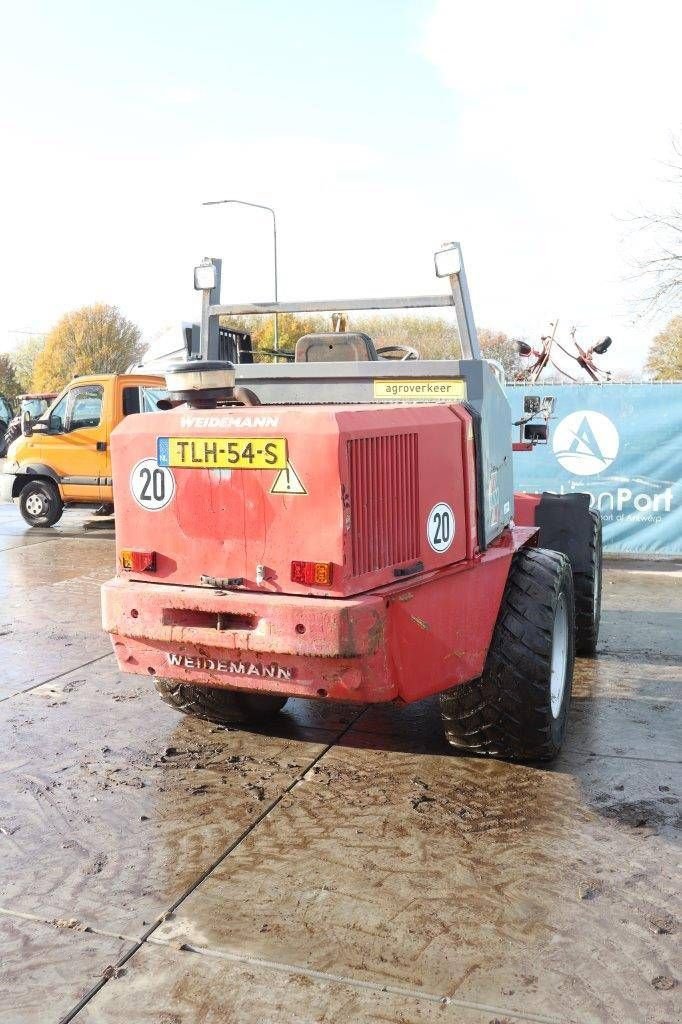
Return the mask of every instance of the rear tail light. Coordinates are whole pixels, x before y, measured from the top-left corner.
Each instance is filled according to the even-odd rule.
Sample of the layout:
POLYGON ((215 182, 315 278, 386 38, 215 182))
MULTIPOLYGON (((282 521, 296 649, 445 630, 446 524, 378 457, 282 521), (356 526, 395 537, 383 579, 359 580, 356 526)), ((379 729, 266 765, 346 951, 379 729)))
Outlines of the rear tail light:
POLYGON ((153 572, 156 568, 156 553, 152 551, 134 551, 129 549, 125 549, 120 551, 120 559, 121 565, 124 571, 140 572, 153 572))
POLYGON ((291 580, 296 583, 306 585, 312 585, 331 586, 332 578, 333 563, 325 562, 292 561, 291 566, 291 580))

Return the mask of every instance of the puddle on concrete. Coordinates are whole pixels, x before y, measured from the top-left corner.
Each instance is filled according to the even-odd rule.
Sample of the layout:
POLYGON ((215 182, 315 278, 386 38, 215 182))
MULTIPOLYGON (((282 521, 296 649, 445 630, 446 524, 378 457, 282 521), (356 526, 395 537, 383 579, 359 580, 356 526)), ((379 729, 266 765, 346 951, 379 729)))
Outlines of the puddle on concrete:
POLYGON ((179 716, 162 704, 147 681, 119 675, 111 655, 85 665, 110 649, 99 628, 98 591, 114 553, 109 540, 55 537, 0 551, 0 575, 15 605, 0 632, 3 695, 64 672, 62 677, 0 703, 0 905, 54 922, 30 963, 47 962, 45 971, 27 970, 22 991, 33 1023, 53 986, 58 1000, 75 1000, 114 961, 116 951, 84 928, 138 936, 186 890, 194 889, 154 934, 154 940, 208 947, 213 953, 271 959, 292 966, 288 974, 147 944, 77 1017, 80 1021, 150 1021, 224 1020, 225 1007, 238 1021, 281 1019, 281 1008, 299 1005, 316 1020, 433 1020, 445 1018, 476 1024, 523 1012, 579 1020, 673 1020, 679 989, 673 948, 681 914, 678 898, 680 655, 682 629, 667 636, 682 607, 680 580, 657 572, 644 577, 608 568, 601 658, 577 664, 575 697, 566 749, 554 766, 538 768, 453 756, 441 740, 437 701, 369 709, 354 723, 358 709, 295 700, 266 730, 228 730, 179 716), (409 987, 501 1009, 485 1015, 381 992, 382 985, 409 987), (296 973, 299 967, 336 973, 377 986, 372 991, 296 973), (244 840, 202 881, 202 876, 242 834, 244 840), (271 804, 276 805, 255 828, 250 827, 271 804), (53 978, 60 971, 66 980, 61 990, 53 978))
POLYGON ((3 739, 0 766, 4 781, 0 794, 0 837, 3 841, 3 892, 0 905, 47 917, 76 918, 103 929, 140 933, 211 864, 268 804, 280 794, 336 734, 317 729, 305 740, 222 728, 177 715, 162 704, 149 682, 139 686, 120 676, 111 657, 0 705, 0 729, 3 739))

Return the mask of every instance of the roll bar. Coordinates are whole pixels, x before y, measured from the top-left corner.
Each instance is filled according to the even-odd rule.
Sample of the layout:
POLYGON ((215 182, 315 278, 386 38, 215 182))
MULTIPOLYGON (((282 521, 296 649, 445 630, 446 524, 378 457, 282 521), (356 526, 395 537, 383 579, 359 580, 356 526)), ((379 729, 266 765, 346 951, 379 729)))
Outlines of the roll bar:
POLYGON ((202 293, 202 309, 199 358, 210 360, 219 359, 219 316, 268 315, 283 313, 300 313, 371 310, 451 307, 455 309, 462 354, 465 359, 482 359, 474 321, 460 243, 453 242, 446 245, 434 255, 436 276, 449 278, 450 294, 422 295, 418 296, 258 303, 224 304, 220 303, 220 290, 222 259, 206 257, 194 271, 194 288, 202 293))

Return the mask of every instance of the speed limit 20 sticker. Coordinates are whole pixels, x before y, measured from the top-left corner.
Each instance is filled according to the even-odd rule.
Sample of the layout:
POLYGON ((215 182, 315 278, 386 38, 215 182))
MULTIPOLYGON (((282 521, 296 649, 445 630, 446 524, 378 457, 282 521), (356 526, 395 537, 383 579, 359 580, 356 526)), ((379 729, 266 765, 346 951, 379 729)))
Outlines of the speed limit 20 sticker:
POLYGON ((455 535, 455 519, 453 510, 449 504, 440 502, 431 509, 427 522, 427 538, 430 546, 436 553, 442 553, 448 550, 451 545, 455 535))
POLYGON ((133 468, 130 475, 130 490, 136 502, 141 508, 152 511, 156 511, 166 507, 173 497, 175 488, 175 482, 172 472, 167 468, 159 466, 155 458, 147 458, 138 462, 133 468))

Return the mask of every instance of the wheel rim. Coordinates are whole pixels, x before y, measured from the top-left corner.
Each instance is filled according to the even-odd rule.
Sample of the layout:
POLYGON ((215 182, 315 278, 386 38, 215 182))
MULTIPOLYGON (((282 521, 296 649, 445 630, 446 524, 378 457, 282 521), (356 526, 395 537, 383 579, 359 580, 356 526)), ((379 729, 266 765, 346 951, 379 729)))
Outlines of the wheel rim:
POLYGON ((556 719, 559 715, 563 700, 566 682, 567 655, 568 645, 568 615, 565 595, 561 593, 556 604, 553 633, 550 686, 550 700, 552 716, 556 719))
POLYGON ((46 510, 46 503, 42 494, 34 493, 27 498, 25 505, 26 511, 33 517, 38 517, 44 514, 46 510))

